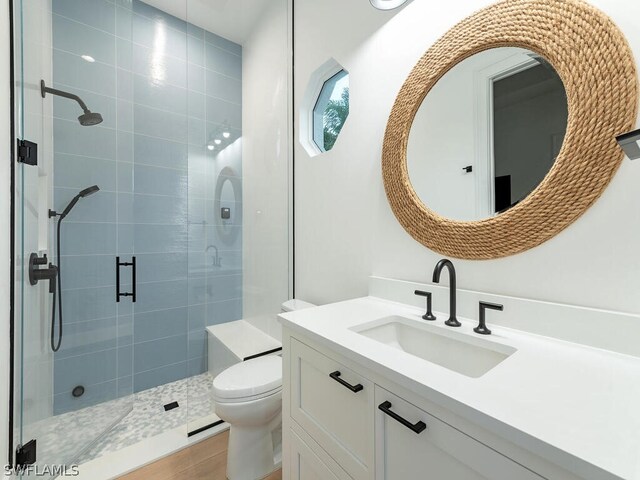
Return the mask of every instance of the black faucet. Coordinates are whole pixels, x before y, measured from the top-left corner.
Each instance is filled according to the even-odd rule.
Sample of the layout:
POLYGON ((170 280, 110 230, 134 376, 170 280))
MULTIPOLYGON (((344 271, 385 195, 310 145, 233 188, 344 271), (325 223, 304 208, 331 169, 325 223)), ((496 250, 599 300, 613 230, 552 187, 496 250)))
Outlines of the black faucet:
POLYGON ((442 259, 437 264, 434 270, 432 282, 439 283, 440 279, 440 275, 444 267, 447 267, 449 273, 450 281, 450 314, 449 319, 444 323, 447 325, 453 327, 460 327, 461 323, 456 319, 456 274, 454 265, 449 259, 442 259))

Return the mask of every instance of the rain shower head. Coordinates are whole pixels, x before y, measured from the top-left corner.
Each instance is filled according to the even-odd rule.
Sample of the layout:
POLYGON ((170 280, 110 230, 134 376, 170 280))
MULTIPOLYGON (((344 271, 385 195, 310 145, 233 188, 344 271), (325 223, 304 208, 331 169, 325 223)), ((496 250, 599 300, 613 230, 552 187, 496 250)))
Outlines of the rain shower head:
POLYGON ((45 98, 47 93, 66 98, 76 101, 80 106, 84 113, 77 118, 82 126, 93 126, 102 123, 103 119, 100 113, 95 113, 90 111, 82 99, 77 95, 67 92, 47 87, 44 80, 41 80, 41 94, 42 98, 45 98))
POLYGON ((100 113, 90 112, 90 111, 86 113, 79 116, 78 119, 82 126, 93 126, 102 123, 103 119, 100 113))

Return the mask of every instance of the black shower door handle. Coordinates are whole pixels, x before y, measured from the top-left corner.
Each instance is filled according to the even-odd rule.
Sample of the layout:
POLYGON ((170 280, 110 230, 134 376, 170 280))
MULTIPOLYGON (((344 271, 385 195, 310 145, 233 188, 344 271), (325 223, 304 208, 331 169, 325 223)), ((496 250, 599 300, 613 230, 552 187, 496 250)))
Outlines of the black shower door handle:
POLYGON ((132 302, 135 303, 136 301, 136 288, 137 284, 136 277, 136 257, 132 256, 131 262, 121 262, 119 255, 116 259, 116 302, 120 302, 120 297, 132 297, 132 302), (120 267, 132 267, 132 292, 120 292, 120 267))

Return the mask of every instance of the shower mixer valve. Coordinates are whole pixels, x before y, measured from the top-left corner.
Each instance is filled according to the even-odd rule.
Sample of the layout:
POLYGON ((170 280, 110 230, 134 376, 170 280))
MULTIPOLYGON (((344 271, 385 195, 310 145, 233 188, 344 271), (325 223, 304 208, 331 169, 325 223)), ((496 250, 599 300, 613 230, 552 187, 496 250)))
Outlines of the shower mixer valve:
POLYGON ((31 285, 35 285, 42 280, 49 280, 49 293, 56 293, 56 279, 58 271, 58 267, 51 263, 49 263, 48 267, 40 268, 43 265, 47 265, 48 261, 46 254, 40 257, 35 253, 30 254, 29 269, 29 279, 31 285))

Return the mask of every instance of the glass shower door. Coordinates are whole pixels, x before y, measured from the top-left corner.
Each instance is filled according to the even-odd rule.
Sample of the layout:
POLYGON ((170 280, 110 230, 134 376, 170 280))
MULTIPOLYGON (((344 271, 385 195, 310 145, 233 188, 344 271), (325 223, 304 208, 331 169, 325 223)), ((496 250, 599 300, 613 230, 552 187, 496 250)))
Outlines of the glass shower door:
POLYGON ((118 57, 131 53, 118 49, 118 37, 132 27, 127 2, 90 2, 14 0, 14 51, 15 65, 16 133, 19 139, 37 143, 37 165, 17 164, 15 178, 15 360, 13 438, 14 446, 27 460, 35 439, 35 467, 41 477, 55 477, 84 453, 133 408, 131 354, 132 328, 131 303, 116 303, 116 258, 128 232, 118 230, 117 220, 127 183, 132 184, 125 139, 119 135, 118 122, 125 121, 126 106, 118 102, 118 57), (32 279, 57 268, 60 274, 33 284, 32 279), (103 122, 94 124, 98 117, 82 110, 86 107, 102 114, 103 122), (29 277, 29 263, 34 257, 33 270, 43 271, 29 277), (60 221, 60 244, 55 240, 60 221), (73 32, 76 40, 70 42, 69 33, 73 32), (81 97, 81 103, 68 95, 81 97))

